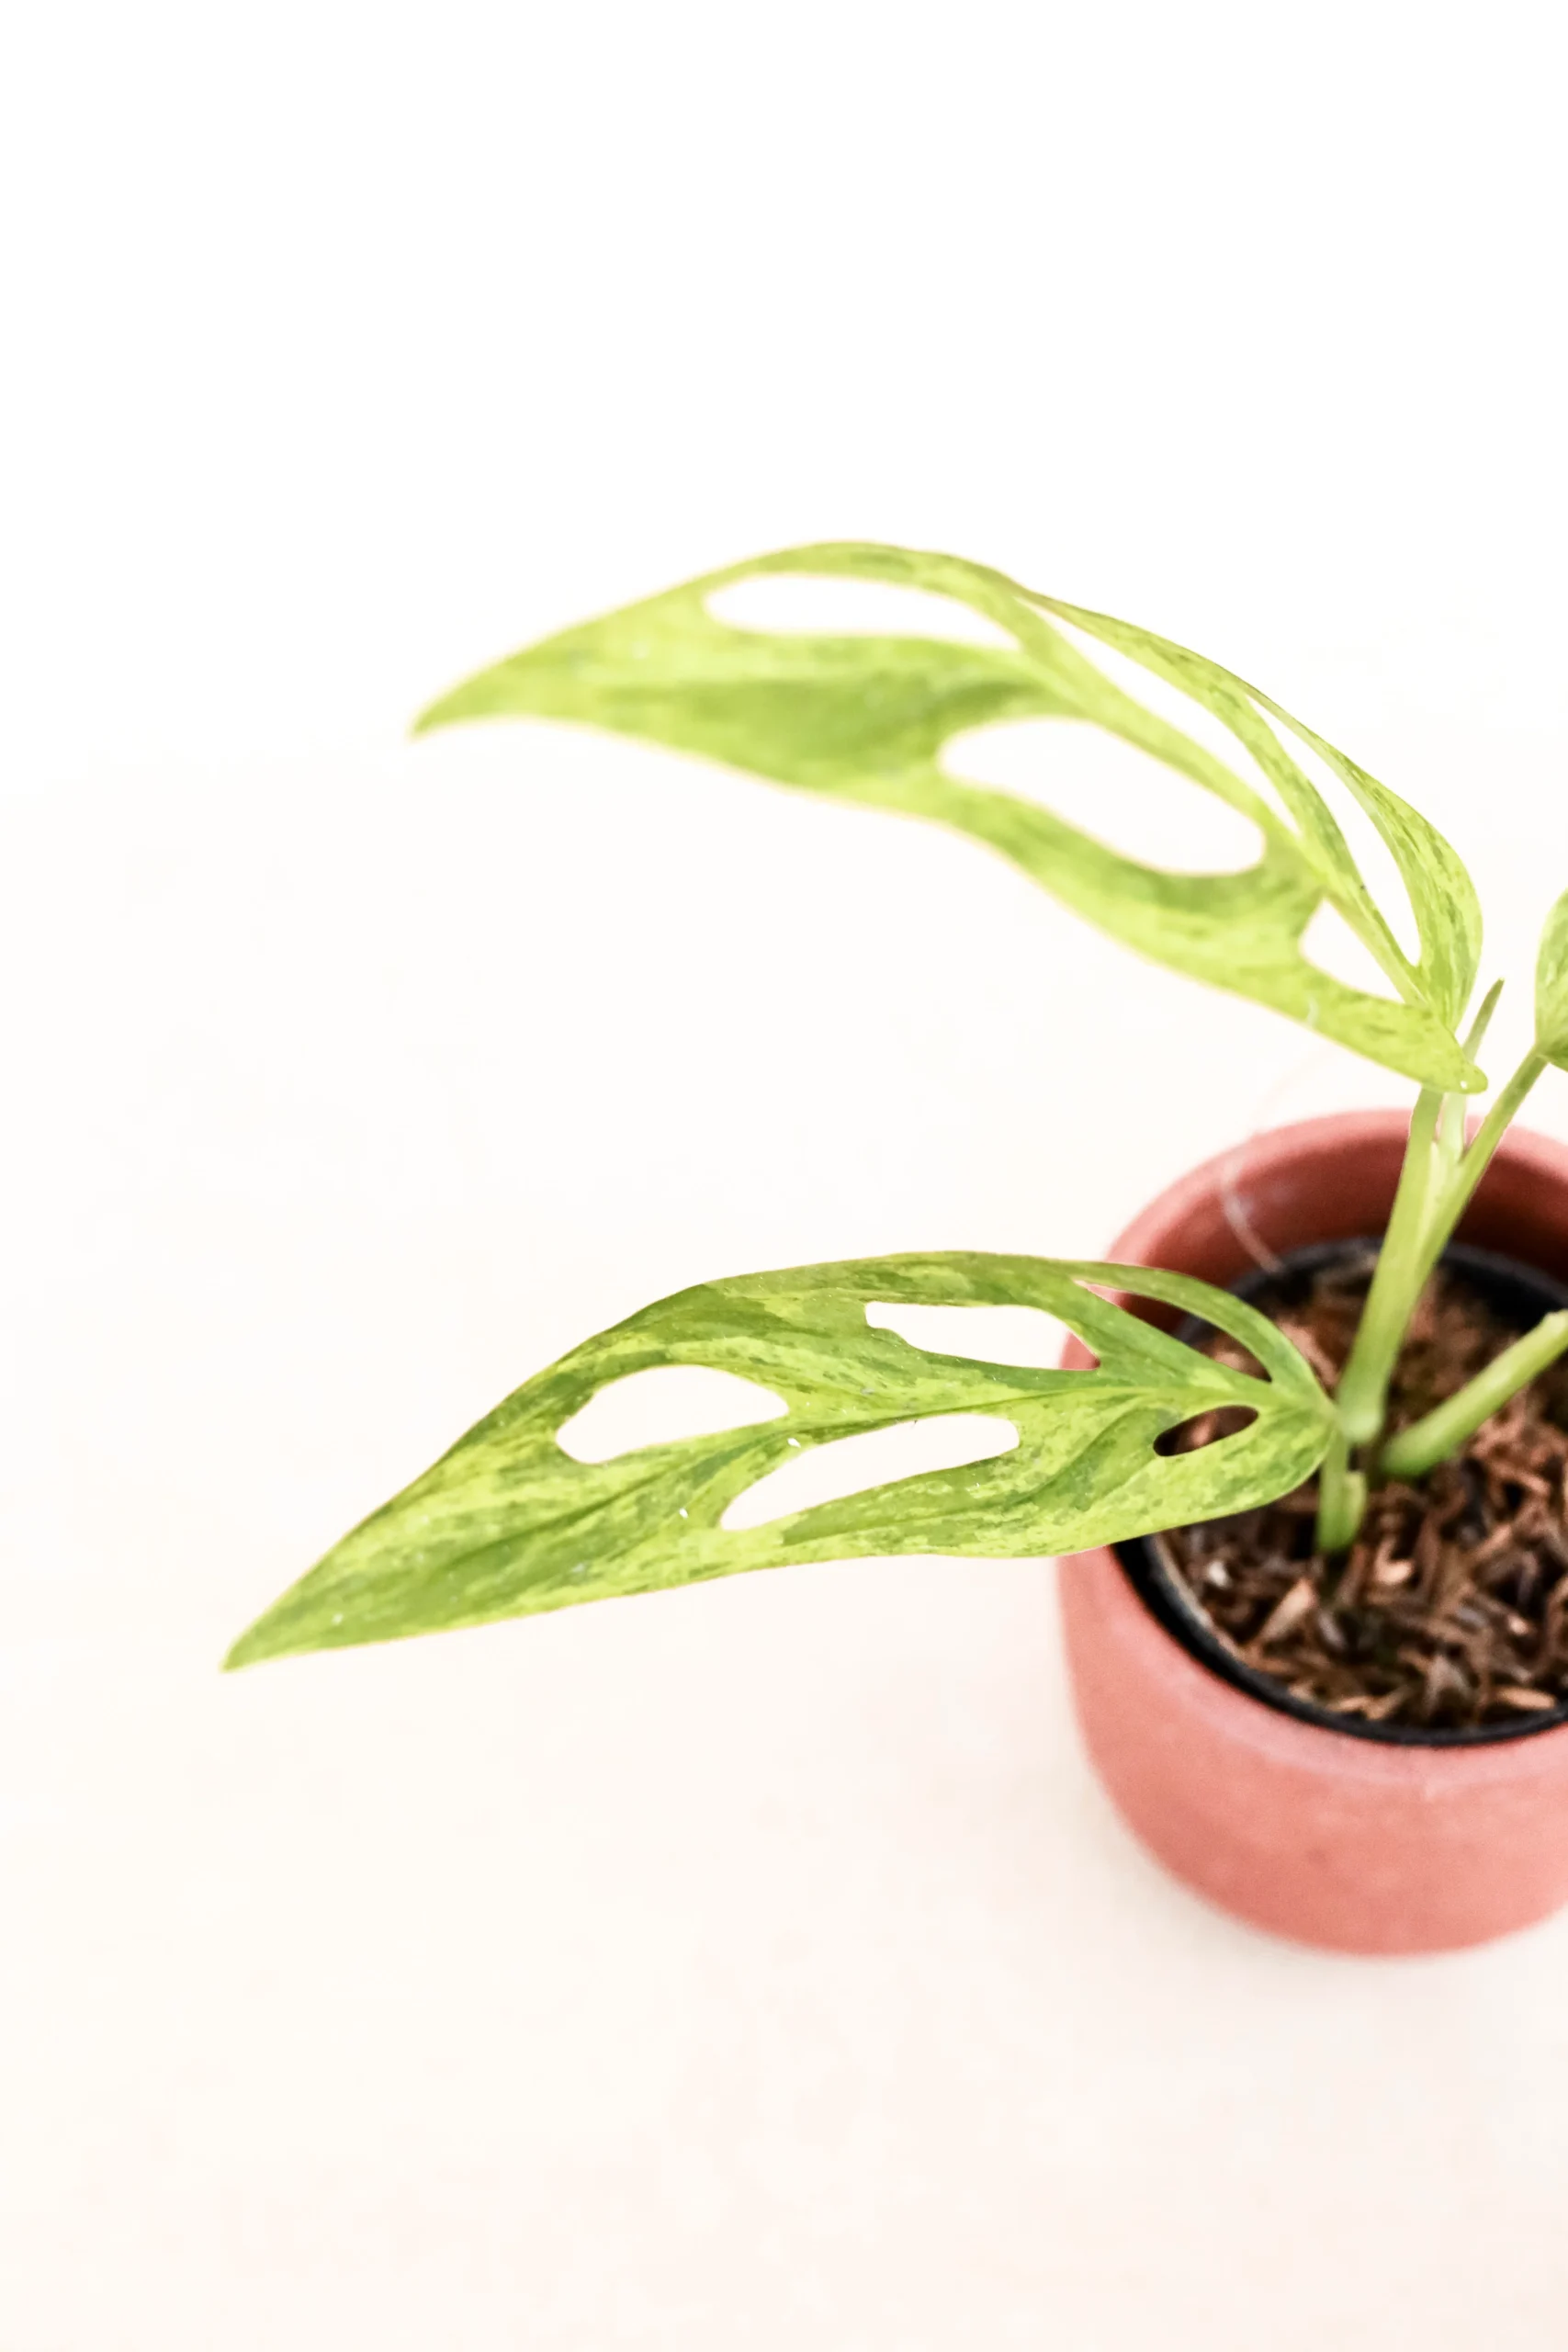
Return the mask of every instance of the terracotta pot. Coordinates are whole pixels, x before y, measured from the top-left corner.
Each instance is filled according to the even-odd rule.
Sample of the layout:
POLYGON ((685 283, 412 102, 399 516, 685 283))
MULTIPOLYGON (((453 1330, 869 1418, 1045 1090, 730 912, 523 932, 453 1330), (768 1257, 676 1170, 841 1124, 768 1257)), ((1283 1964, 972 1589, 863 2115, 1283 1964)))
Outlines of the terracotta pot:
MULTIPOLYGON (((1368 1955, 1432 1951, 1482 1942, 1543 1918, 1568 1900, 1568 1724, 1472 1746, 1396 1747, 1293 1718, 1224 1682, 1197 1660, 1148 1612, 1113 1552, 1100 1549, 1061 1563, 1060 1591, 1070 1676, 1079 1722, 1091 1757, 1113 1801, 1137 1835, 1179 1879, 1231 1913, 1284 1937, 1368 1955)), ((1227 1285, 1254 1263, 1236 1228, 1243 1220, 1273 1252, 1382 1231, 1393 1199, 1409 1122, 1393 1111, 1315 1119, 1258 1136, 1179 1181, 1137 1218, 1106 1254, 1112 1260, 1165 1266, 1227 1285)), ((1568 1148, 1516 1130, 1502 1146, 1459 1230, 1462 1239, 1568 1279, 1568 1148)), ((1146 1301, 1129 1302, 1168 1328, 1178 1317, 1146 1301)), ((1075 1341, 1065 1362, 1089 1361, 1075 1341)))

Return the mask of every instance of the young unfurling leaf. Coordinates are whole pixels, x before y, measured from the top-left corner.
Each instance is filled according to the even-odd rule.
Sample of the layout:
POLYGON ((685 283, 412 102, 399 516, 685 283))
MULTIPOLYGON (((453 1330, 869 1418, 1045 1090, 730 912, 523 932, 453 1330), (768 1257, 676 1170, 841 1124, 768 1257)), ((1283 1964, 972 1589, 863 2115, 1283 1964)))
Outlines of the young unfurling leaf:
POLYGON ((1540 946, 1536 981, 1537 1049, 1543 1057, 1562 1068, 1568 1068, 1568 891, 1557 899, 1548 917, 1540 946))
POLYGON ((556 637, 479 673, 425 713, 423 729, 488 716, 528 714, 578 720, 704 755, 792 786, 940 820, 991 845, 1091 922, 1157 962, 1270 1006, 1395 1070, 1447 1091, 1475 1091, 1485 1082, 1453 1035, 1473 986, 1480 944, 1480 915, 1471 880, 1446 841, 1406 803, 1235 674, 1153 634, 1023 589, 997 571, 948 557, 879 546, 835 544, 788 550, 705 577, 556 637), (942 763, 953 738, 988 722, 1035 717, 1093 722, 1227 802, 1258 827, 1258 862, 1239 874, 1174 874, 1125 856, 1032 801, 957 779, 942 763), (735 628, 715 616, 710 602, 723 588, 779 574, 860 580, 956 598, 1007 633, 1011 645, 961 644, 912 637, 806 635, 735 628), (1345 784, 1388 844, 1412 904, 1421 951, 1411 963, 1368 889, 1330 808, 1289 746, 1308 745, 1345 784), (1219 718, 1278 794, 1290 820, 1213 752, 1121 690, 1052 617, 1145 667, 1219 718), (1399 1001, 1340 983, 1303 953, 1303 934, 1325 900, 1335 907, 1387 975, 1399 1001))
POLYGON ((585 1343, 519 1389, 415 1482, 352 1532, 240 1639, 230 1665, 479 1623, 792 1562, 909 1554, 1029 1556, 1077 1550, 1263 1504, 1307 1478, 1328 1445, 1333 1410, 1303 1359, 1269 1321, 1236 1298, 1188 1276, 1110 1264, 963 1253, 853 1261, 709 1283, 657 1303, 585 1343), (979 1413, 1012 1427, 1017 1445, 983 1463, 903 1478, 745 1530, 722 1524, 732 1503, 800 1452, 915 1420, 979 1413), (584 1464, 563 1451, 558 1432, 610 1384, 650 1368, 700 1365, 761 1385, 788 1408, 781 1417, 584 1464), (866 1321, 868 1305, 1042 1308, 1075 1330, 1099 1360, 1092 1371, 1036 1370, 927 1351, 866 1321), (1086 1285, 1129 1291, 1206 1318, 1249 1348, 1266 1374, 1259 1379, 1218 1363, 1086 1285), (1194 1452, 1156 1453, 1156 1440, 1197 1415, 1226 1406, 1250 1409, 1250 1424, 1194 1452))

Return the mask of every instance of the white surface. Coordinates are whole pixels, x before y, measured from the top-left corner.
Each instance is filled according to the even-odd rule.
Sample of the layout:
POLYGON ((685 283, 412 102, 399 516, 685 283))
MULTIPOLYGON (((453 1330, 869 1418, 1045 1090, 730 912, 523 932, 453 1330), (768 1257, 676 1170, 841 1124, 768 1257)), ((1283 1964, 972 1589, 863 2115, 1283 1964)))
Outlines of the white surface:
MULTIPOLYGON (((1568 877, 1559 63, 1549 10, 863 8, 375 9, 313 3, 263 11, 56 6, 12 31, 4 154, 17 361, 6 379, 3 1224, 0 1524, 0 2339, 9 2352, 608 2347, 1271 2352, 1559 2340, 1568 2281, 1568 1921, 1474 1957, 1370 1967, 1276 1947, 1198 1907, 1138 1855, 1089 1781, 1066 1723, 1047 1567, 932 1562, 820 1568, 220 1679, 226 1640, 330 1540, 531 1369, 636 1304, 706 1272, 925 1244, 1095 1250, 1162 1181, 1259 1120, 1392 1091, 1282 1024, 1144 970, 962 844, 564 731, 506 729, 405 746, 411 710, 478 660, 709 562, 824 533, 953 546, 1227 658, 1422 802, 1473 856, 1517 1000, 1540 912, 1568 877)), ((1531 1116, 1566 1131, 1562 1080, 1531 1116)))

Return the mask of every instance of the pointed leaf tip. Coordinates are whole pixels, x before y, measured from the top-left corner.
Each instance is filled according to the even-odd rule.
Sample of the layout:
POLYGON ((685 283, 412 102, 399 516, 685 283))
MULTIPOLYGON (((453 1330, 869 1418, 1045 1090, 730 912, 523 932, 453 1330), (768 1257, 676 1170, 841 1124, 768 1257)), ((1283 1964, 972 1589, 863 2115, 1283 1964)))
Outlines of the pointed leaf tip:
POLYGON ((1311 1474, 1327 1443, 1331 1408, 1301 1357, 1273 1325, 1235 1298, 1187 1277, 1103 1264, 956 1253, 854 1261, 712 1283, 660 1302, 587 1342, 517 1391, 421 1477, 351 1532, 239 1638, 226 1666, 475 1625, 789 1563, 917 1554, 1026 1558, 1070 1551, 1269 1501, 1311 1474), (729 1506, 784 1464, 822 1446, 915 1421, 979 1414, 1011 1423, 1018 1444, 983 1461, 886 1481, 749 1528, 726 1524, 729 1506), (769 1388, 788 1405, 783 1416, 585 1463, 566 1453, 557 1435, 604 1386, 660 1365, 701 1365, 769 1388), (925 1350, 865 1319, 871 1305, 1032 1306, 1076 1330, 1099 1360, 1092 1371, 1040 1370, 925 1350), (1157 1298, 1227 1329, 1264 1364, 1263 1381, 1232 1371, 1100 1296, 1098 1285, 1157 1298), (1158 1454, 1156 1440, 1201 1411, 1228 1403, 1251 1408, 1249 1426, 1196 1453, 1158 1454))
POLYGON ((438 696, 421 709, 411 722, 409 731, 411 738, 415 740, 452 724, 457 723, 465 718, 487 715, 482 711, 470 711, 465 707, 465 687, 457 687, 438 696))

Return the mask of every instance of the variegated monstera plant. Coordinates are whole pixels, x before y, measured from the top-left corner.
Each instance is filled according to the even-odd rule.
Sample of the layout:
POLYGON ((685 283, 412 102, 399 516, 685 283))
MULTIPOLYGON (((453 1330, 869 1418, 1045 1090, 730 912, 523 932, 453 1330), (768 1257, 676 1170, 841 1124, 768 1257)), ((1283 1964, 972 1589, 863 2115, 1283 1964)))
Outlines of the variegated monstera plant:
POLYGON ((835 544, 794 549, 712 575, 558 636, 481 673, 425 713, 421 728, 524 714, 581 721, 689 752, 802 790, 935 820, 990 844, 1089 922, 1156 961, 1267 1005, 1420 1084, 1403 1176, 1352 1356, 1334 1397, 1275 1326, 1234 1296, 1174 1272, 1095 1262, 963 1253, 898 1256, 713 1281, 647 1307, 526 1382, 414 1482, 351 1532, 242 1636, 230 1665, 498 1620, 794 1561, 920 1553, 1013 1557, 1074 1551, 1264 1504, 1320 1472, 1319 1548, 1332 1555, 1353 1540, 1372 1475, 1422 1476, 1568 1345, 1568 1314, 1551 1315, 1424 1421, 1384 1442, 1387 1386, 1415 1302, 1509 1122, 1548 1063, 1568 1068, 1568 894, 1554 908, 1539 956, 1536 1041, 1467 1142, 1466 1109, 1487 1084, 1475 1060, 1498 989, 1471 1016, 1483 933, 1474 887, 1452 848, 1411 806, 1232 672, 1148 632, 1027 590, 981 565, 886 547, 835 544), (942 764, 953 739, 986 722, 1032 718, 1090 721, 1216 796, 1257 826, 1262 855, 1243 873, 1177 875, 1134 861, 1031 801, 960 780, 942 764), (911 1421, 979 1413, 1012 1425, 1017 1443, 985 1462, 907 1477, 754 1526, 726 1524, 749 1489, 801 1452, 911 1421), (957 599, 995 627, 995 641, 782 633, 729 626, 713 608, 718 592, 781 574, 879 583, 957 599), (637 1373, 678 1365, 734 1374, 773 1394, 772 1418, 592 1463, 564 1451, 558 1433, 600 1391, 637 1373), (1001 1305, 1043 1309, 1079 1334, 1099 1363, 1090 1370, 1031 1369, 913 1346, 867 1311, 1001 1305), (1339 778, 1387 844, 1410 902, 1420 955, 1408 958, 1364 881, 1305 754, 1339 778), (1092 656, 1100 647, 1201 706, 1248 758, 1233 765, 1127 694, 1092 656), (1303 933, 1326 902, 1387 976, 1393 998, 1347 986, 1309 960, 1303 933), (1267 1376, 1230 1369, 1126 1310, 1126 1293, 1189 1311, 1242 1341, 1267 1376), (1161 1435, 1218 1405, 1250 1408, 1248 1425, 1192 1453, 1156 1451, 1161 1435))

